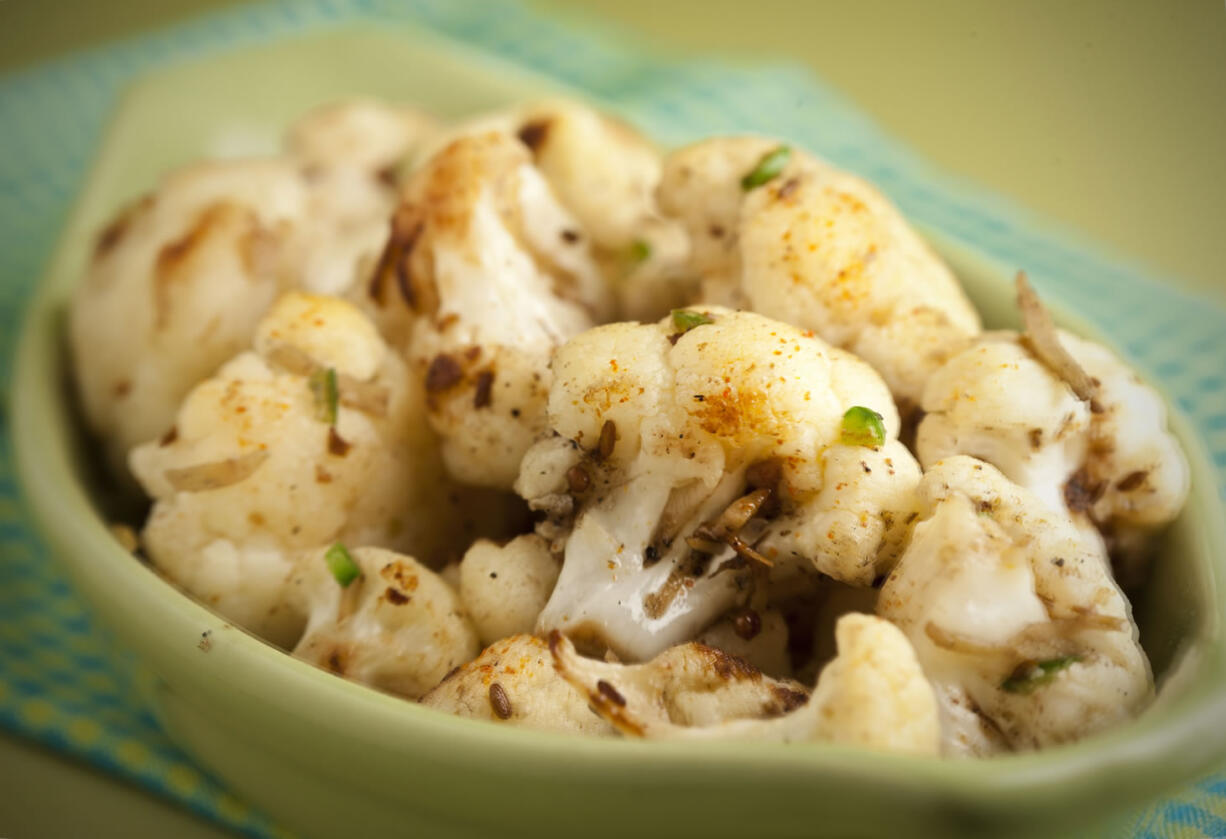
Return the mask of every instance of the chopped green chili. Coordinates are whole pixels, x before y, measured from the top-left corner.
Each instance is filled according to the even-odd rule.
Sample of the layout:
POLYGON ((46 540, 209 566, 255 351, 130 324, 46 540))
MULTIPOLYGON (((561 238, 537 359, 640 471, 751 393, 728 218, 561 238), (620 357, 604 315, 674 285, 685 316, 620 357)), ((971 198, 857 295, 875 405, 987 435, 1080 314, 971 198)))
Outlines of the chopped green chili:
POLYGON ((789 161, 791 152, 790 146, 779 146, 762 156, 755 167, 741 179, 741 186, 744 191, 748 191, 764 184, 776 177, 781 173, 789 161))
POLYGON ((713 319, 704 313, 682 309, 672 310, 672 318, 674 326, 679 332, 684 333, 698 326, 715 323, 713 319))
POLYGON ((333 576, 342 587, 346 587, 361 575, 361 570, 343 544, 338 542, 332 545, 326 552, 324 558, 333 576))
POLYGON ((317 412, 317 418, 332 425, 336 424, 338 411, 339 395, 336 370, 330 367, 316 370, 310 375, 309 382, 310 389, 316 401, 317 412))
POLYGON ((886 436, 882 416, 869 408, 861 406, 853 406, 844 414, 841 427, 840 442, 846 445, 853 445, 871 447, 877 447, 883 445, 886 436))
POLYGON ((1009 677, 1001 683, 1001 689, 1011 693, 1028 694, 1037 688, 1050 683, 1058 673, 1081 659, 1077 654, 1039 661, 1027 661, 1017 666, 1009 677))

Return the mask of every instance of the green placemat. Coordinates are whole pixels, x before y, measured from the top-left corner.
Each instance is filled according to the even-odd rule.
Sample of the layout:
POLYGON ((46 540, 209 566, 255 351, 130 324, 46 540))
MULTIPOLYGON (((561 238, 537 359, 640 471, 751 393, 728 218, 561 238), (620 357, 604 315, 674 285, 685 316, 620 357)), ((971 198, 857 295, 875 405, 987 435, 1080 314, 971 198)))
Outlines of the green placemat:
MULTIPOLYGON (((787 67, 738 68, 714 63, 668 61, 594 33, 571 29, 510 2, 379 2, 375 0, 311 0, 249 6, 0 78, 0 357, 0 385, 8 395, 9 363, 20 314, 82 178, 106 116, 126 82, 165 63, 243 45, 257 44, 356 19, 410 21, 610 100, 665 144, 710 134, 755 131, 787 137, 876 182, 914 219, 965 241, 1006 264, 1027 268, 1038 285, 1124 340, 1121 347, 1148 376, 1162 383, 1200 431, 1211 450, 1223 496, 1226 485, 1226 313, 1158 278, 1148 277, 975 187, 936 171, 883 134, 855 108, 807 72, 787 67)), ((197 768, 173 746, 131 692, 126 663, 116 658, 25 522, 15 485, 5 410, 0 413, 0 648, 0 724, 160 792, 249 836, 278 835, 281 831, 197 768)), ((1155 837, 1226 836, 1226 777, 1217 775, 1139 814, 1111 835, 1155 837)))

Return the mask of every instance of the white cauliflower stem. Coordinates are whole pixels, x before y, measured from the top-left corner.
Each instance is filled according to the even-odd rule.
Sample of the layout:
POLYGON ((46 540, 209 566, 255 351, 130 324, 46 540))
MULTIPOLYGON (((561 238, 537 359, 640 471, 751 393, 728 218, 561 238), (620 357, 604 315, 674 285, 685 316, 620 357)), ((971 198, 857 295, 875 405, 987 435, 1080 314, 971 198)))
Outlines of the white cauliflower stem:
POLYGON ((796 328, 756 315, 711 308, 680 314, 656 325, 614 324, 588 331, 558 349, 548 407, 553 438, 544 439, 524 458, 518 488, 530 504, 550 515, 541 530, 565 556, 562 573, 537 626, 539 631, 558 629, 593 646, 608 646, 625 659, 642 660, 696 635, 734 605, 745 605, 765 584, 764 573, 785 573, 797 563, 864 586, 885 570, 897 552, 913 506, 911 492, 920 475, 911 455, 895 439, 899 421, 887 388, 866 364, 796 328), (858 405, 882 416, 883 435, 875 446, 842 444, 844 412, 858 405))
POLYGON ((905 552, 887 580, 878 601, 878 613, 898 625, 909 637, 941 703, 945 753, 982 755, 1006 749, 1031 749, 1075 740, 1133 715, 1151 698, 1152 686, 1147 659, 1139 646, 1129 604, 1113 581, 1103 553, 1082 537, 1065 514, 1051 510, 1033 494, 1010 482, 991 465, 960 455, 933 465, 919 484, 922 517, 905 552))
POLYGON ((257 328, 256 351, 241 354, 193 390, 184 403, 170 434, 133 450, 130 467, 155 505, 141 537, 152 562, 169 578, 228 617, 278 644, 292 645, 305 617, 285 603, 286 582, 298 552, 340 540, 349 544, 387 546, 432 559, 446 553, 462 535, 422 411, 422 398, 400 361, 356 308, 340 300, 292 293, 281 299, 257 328))

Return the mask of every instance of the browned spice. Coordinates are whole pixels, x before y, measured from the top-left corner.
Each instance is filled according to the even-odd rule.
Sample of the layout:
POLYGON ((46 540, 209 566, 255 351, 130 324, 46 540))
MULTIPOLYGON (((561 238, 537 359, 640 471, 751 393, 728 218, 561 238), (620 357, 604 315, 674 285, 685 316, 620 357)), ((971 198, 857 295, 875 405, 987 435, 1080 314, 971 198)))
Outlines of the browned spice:
POLYGON ((1145 482, 1148 475, 1147 471, 1140 470, 1132 472, 1119 481, 1116 486, 1117 490, 1124 492, 1131 492, 1141 487, 1145 482))
POLYGON ((548 119, 539 119, 523 124, 516 135, 522 143, 535 153, 546 140, 551 124, 548 119))
POLYGON ((394 605, 403 605, 409 602, 410 597, 394 587, 388 587, 385 593, 385 597, 388 602, 394 605))
POLYGON ((1084 467, 1071 476, 1064 487, 1064 499, 1070 511, 1075 512, 1082 512, 1090 509, 1101 498, 1105 488, 1104 482, 1094 479, 1084 467))
POLYGON ((172 425, 168 431, 160 438, 159 445, 164 447, 173 444, 178 438, 178 431, 176 425, 172 425))
POLYGON ((616 443, 617 435, 616 424, 611 420, 606 420, 602 426, 599 437, 598 444, 595 454, 600 460, 605 460, 612 454, 616 443))
POLYGON ((490 370, 483 370, 477 376, 473 402, 474 408, 479 409, 485 408, 490 405, 492 400, 491 393, 494 380, 494 373, 490 370))
POLYGON ((602 679, 597 681, 597 689, 600 694, 618 706, 623 708, 626 704, 626 700, 622 694, 610 683, 602 679))
POLYGON ((512 714, 512 708, 511 703, 503 687, 499 683, 495 682, 489 686, 489 701, 494 714, 499 719, 509 719, 512 714))
POLYGON ((431 362, 428 368, 425 382, 426 390, 431 393, 439 392, 448 389, 458 383, 463 378, 463 371, 461 365, 453 356, 446 354, 438 354, 431 362))
POLYGON ((565 475, 569 491, 573 494, 579 494, 584 492, 590 487, 591 479, 589 474, 582 465, 576 465, 568 469, 565 475))
POLYGON ((327 447, 329 454, 339 457, 344 457, 351 447, 351 444, 344 440, 336 430, 335 426, 329 425, 327 447))
POLYGON ((560 234, 563 241, 570 244, 578 242, 581 237, 577 231, 570 229, 563 229, 560 234))
POLYGON ((754 609, 746 608, 740 610, 733 616, 732 621, 734 631, 741 639, 750 640, 760 634, 762 627, 760 615, 754 609))

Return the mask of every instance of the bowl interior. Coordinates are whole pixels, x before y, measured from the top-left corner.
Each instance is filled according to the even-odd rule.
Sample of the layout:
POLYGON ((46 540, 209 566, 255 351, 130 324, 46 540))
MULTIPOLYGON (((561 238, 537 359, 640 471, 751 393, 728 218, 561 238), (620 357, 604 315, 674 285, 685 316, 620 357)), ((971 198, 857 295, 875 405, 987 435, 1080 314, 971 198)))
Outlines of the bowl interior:
MULTIPOLYGON (((961 831, 990 819, 1009 831, 1049 819, 1068 824, 1100 815, 1131 795, 1136 801, 1201 772, 1226 749, 1222 733, 1205 734, 1205 722, 1223 720, 1221 689, 1226 663, 1218 631, 1224 596, 1215 583, 1226 547, 1212 466, 1200 441, 1177 411, 1170 417, 1193 466, 1193 497, 1165 538, 1151 583, 1134 606, 1163 696, 1139 721, 1050 753, 994 760, 980 766, 915 761, 818 747, 800 754, 765 745, 702 747, 589 741, 515 731, 449 718, 335 679, 238 632, 167 585, 113 544, 100 513, 105 501, 87 493, 89 452, 80 440, 64 381, 61 320, 64 303, 83 270, 95 231, 113 209, 155 183, 161 172, 198 156, 273 151, 282 126, 314 104, 360 94, 411 102, 446 118, 558 91, 564 86, 406 27, 354 25, 268 46, 212 56, 149 76, 129 91, 103 142, 27 321, 14 383, 14 425, 20 471, 34 512, 61 562, 98 615, 141 655, 171 695, 236 689, 248 706, 229 721, 280 762, 301 761, 317 781, 358 765, 397 767, 434 760, 439 778, 422 786, 418 797, 363 774, 363 793, 339 780, 330 796, 323 784, 315 820, 291 816, 299 825, 326 824, 329 811, 354 819, 354 802, 375 798, 395 810, 411 800, 423 813, 457 797, 444 783, 465 776, 480 789, 511 776, 551 782, 568 776, 576 792, 557 812, 541 824, 580 827, 576 814, 607 799, 609 783, 621 784, 627 807, 659 813, 662 825, 677 815, 668 797, 704 781, 708 792, 726 786, 730 801, 741 795, 793 815, 769 822, 786 834, 813 821, 793 805, 819 786, 833 826, 928 826, 961 831), (334 762, 330 767, 284 743, 308 723, 318 727, 317 749, 334 762), (885 790, 896 798, 896 811, 851 817, 885 790), (208 657, 193 653, 202 627, 226 633, 208 657), (1153 761, 1144 773, 1128 766, 1139 757, 1153 761), (289 715, 260 717, 260 704, 289 715), (372 753, 353 753, 353 742, 371 745, 372 753), (857 788, 869 777, 877 793, 857 788), (302 693, 286 699, 290 685, 302 693)), ((198 757, 284 819, 285 784, 270 786, 249 755, 244 763, 233 760, 241 742, 219 752, 201 732, 221 734, 219 712, 161 697, 169 725, 198 757)), ((1010 266, 995 265, 971 246, 930 230, 924 232, 954 267, 989 326, 1014 326, 1010 266)), ((1080 334, 1119 345, 1054 300, 1049 300, 1060 324, 1080 334)), ((713 836, 745 821, 715 807, 687 827, 707 823, 713 836)), ((516 794, 498 793, 510 813, 537 805, 533 792, 515 787, 516 794)), ((623 832, 635 824, 613 816, 596 834, 623 832)))

